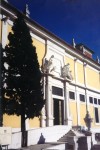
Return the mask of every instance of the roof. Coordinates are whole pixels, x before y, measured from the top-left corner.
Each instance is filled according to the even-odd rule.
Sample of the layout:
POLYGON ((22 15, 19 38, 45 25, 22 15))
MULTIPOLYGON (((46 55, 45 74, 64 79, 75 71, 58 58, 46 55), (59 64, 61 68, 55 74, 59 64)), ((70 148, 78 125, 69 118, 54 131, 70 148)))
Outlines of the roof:
MULTIPOLYGON (((82 56, 82 58, 85 58, 95 64, 99 66, 100 66, 100 64, 95 61, 94 59, 90 58, 86 57, 88 56, 83 55, 82 51, 78 50, 80 49, 75 48, 71 45, 69 44, 65 41, 53 33, 49 31, 45 28, 39 24, 35 21, 28 17, 24 15, 26 21, 32 25, 33 25, 41 31, 47 34, 53 38, 53 39, 57 40, 57 41, 65 46, 69 47, 71 50, 78 54, 82 56)), ((19 10, 12 5, 7 2, 6 2, 3 0, 2 1, 2 3, 0 3, 1 6, 5 7, 5 9, 11 10, 9 11, 16 15, 18 11, 19 12, 21 11, 19 10)), ((2 10, 1 13, 3 12, 7 14, 6 11, 7 10, 0 9, 2 10)), ((12 18, 14 18, 14 15, 12 15, 12 18)), ((93 51, 88 48, 89 50, 93 52, 93 51)))
POLYGON ((80 43, 76 45, 76 47, 79 46, 84 46, 84 48, 85 48, 93 54, 94 54, 94 51, 92 50, 88 47, 82 43, 80 43))

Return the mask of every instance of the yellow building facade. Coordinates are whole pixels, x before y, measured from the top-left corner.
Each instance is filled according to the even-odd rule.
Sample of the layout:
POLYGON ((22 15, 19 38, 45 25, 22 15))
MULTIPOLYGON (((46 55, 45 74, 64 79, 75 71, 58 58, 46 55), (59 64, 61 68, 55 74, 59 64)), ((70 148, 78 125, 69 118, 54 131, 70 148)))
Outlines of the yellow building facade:
MULTIPOLYGON (((36 48, 39 63, 43 72, 44 94, 44 98, 46 99, 46 103, 42 111, 42 115, 38 118, 31 119, 26 121, 26 125, 27 129, 32 128, 51 126, 58 125, 80 126, 85 127, 84 119, 88 110, 92 119, 93 117, 92 127, 94 130, 100 127, 100 64, 92 59, 92 51, 88 48, 81 44, 79 48, 79 46, 70 45, 62 40, 58 38, 58 37, 39 25, 28 17, 25 15, 25 20, 30 29, 30 34, 33 40, 33 44, 36 48), (82 50, 80 49, 82 46, 82 50), (87 53, 83 53, 83 51, 87 53), (89 55, 85 55, 88 53, 89 55)), ((17 9, 13 8, 10 4, 6 2, 2 2, 1 6, 0 23, 0 42, 3 48, 9 42, 7 38, 9 32, 12 32, 11 27, 12 29, 14 19, 16 18, 17 9)), ((14 116, 9 116, 5 113, 3 116, 3 126, 10 126, 14 128, 20 128, 20 117, 14 116)))

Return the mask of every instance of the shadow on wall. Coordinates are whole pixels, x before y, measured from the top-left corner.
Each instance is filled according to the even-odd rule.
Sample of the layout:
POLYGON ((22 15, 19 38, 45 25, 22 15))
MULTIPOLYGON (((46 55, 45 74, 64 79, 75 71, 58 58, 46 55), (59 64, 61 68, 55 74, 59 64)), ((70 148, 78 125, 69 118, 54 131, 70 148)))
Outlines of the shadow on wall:
POLYGON ((44 144, 45 143, 45 139, 42 133, 41 133, 38 143, 39 144, 44 144))

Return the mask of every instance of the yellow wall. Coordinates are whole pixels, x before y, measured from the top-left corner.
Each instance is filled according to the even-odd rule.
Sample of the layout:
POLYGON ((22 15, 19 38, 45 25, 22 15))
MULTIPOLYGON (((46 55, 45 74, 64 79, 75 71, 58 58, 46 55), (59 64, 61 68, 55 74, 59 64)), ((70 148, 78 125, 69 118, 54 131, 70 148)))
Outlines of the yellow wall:
POLYGON ((4 127, 9 126, 15 128, 20 128, 21 124, 20 123, 20 117, 19 117, 15 115, 10 115, 10 116, 6 114, 4 115, 3 116, 3 126, 6 126, 4 127))
POLYGON ((7 41, 7 45, 9 43, 8 36, 10 31, 11 33, 12 31, 12 26, 8 24, 8 28, 7 26, 8 30, 7 41))
POLYGON ((39 41, 34 38, 31 40, 33 40, 33 44, 36 48, 37 56, 38 54, 38 60, 41 67, 42 64, 42 60, 45 54, 45 44, 43 44, 43 43, 39 41))
POLYGON ((77 125, 77 113, 76 102, 71 102, 70 100, 69 104, 70 108, 70 113, 72 117, 72 125, 75 125, 73 126, 77 125))
POLYGON ((85 119, 86 113, 86 104, 82 103, 84 104, 80 103, 80 124, 81 126, 85 126, 84 117, 85 119))
POLYGON ((84 84, 84 74, 83 65, 77 62, 77 79, 79 83, 84 84))
POLYGON ((93 70, 88 67, 86 69, 87 83, 87 85, 93 88, 97 88, 95 89, 100 90, 100 79, 99 72, 97 72, 93 70))
POLYGON ((74 60, 66 56, 65 57, 65 64, 69 63, 70 65, 70 71, 72 71, 73 80, 75 78, 74 67, 74 60))
POLYGON ((36 127, 40 127, 40 121, 38 117, 33 118, 35 119, 30 119, 29 122, 29 127, 32 128, 36 127))

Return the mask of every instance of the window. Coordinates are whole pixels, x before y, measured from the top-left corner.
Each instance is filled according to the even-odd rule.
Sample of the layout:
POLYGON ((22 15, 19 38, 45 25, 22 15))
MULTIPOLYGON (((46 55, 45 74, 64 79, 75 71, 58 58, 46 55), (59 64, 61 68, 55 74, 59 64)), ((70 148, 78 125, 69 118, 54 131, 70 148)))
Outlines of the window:
POLYGON ((100 105, 100 99, 98 99, 98 105, 100 105))
POLYGON ((96 107, 94 107, 95 111, 95 119, 96 123, 99 123, 99 115, 98 108, 96 107))
POLYGON ((94 104, 97 104, 97 98, 94 98, 94 104))
POLYGON ((59 87, 52 86, 52 92, 54 95, 63 96, 63 89, 61 88, 57 88, 59 87))
POLYGON ((75 100, 75 93, 70 91, 69 92, 69 98, 75 100))
POLYGON ((93 97, 89 97, 89 102, 93 104, 93 97))
POLYGON ((80 101, 85 102, 85 95, 80 94, 80 101))

